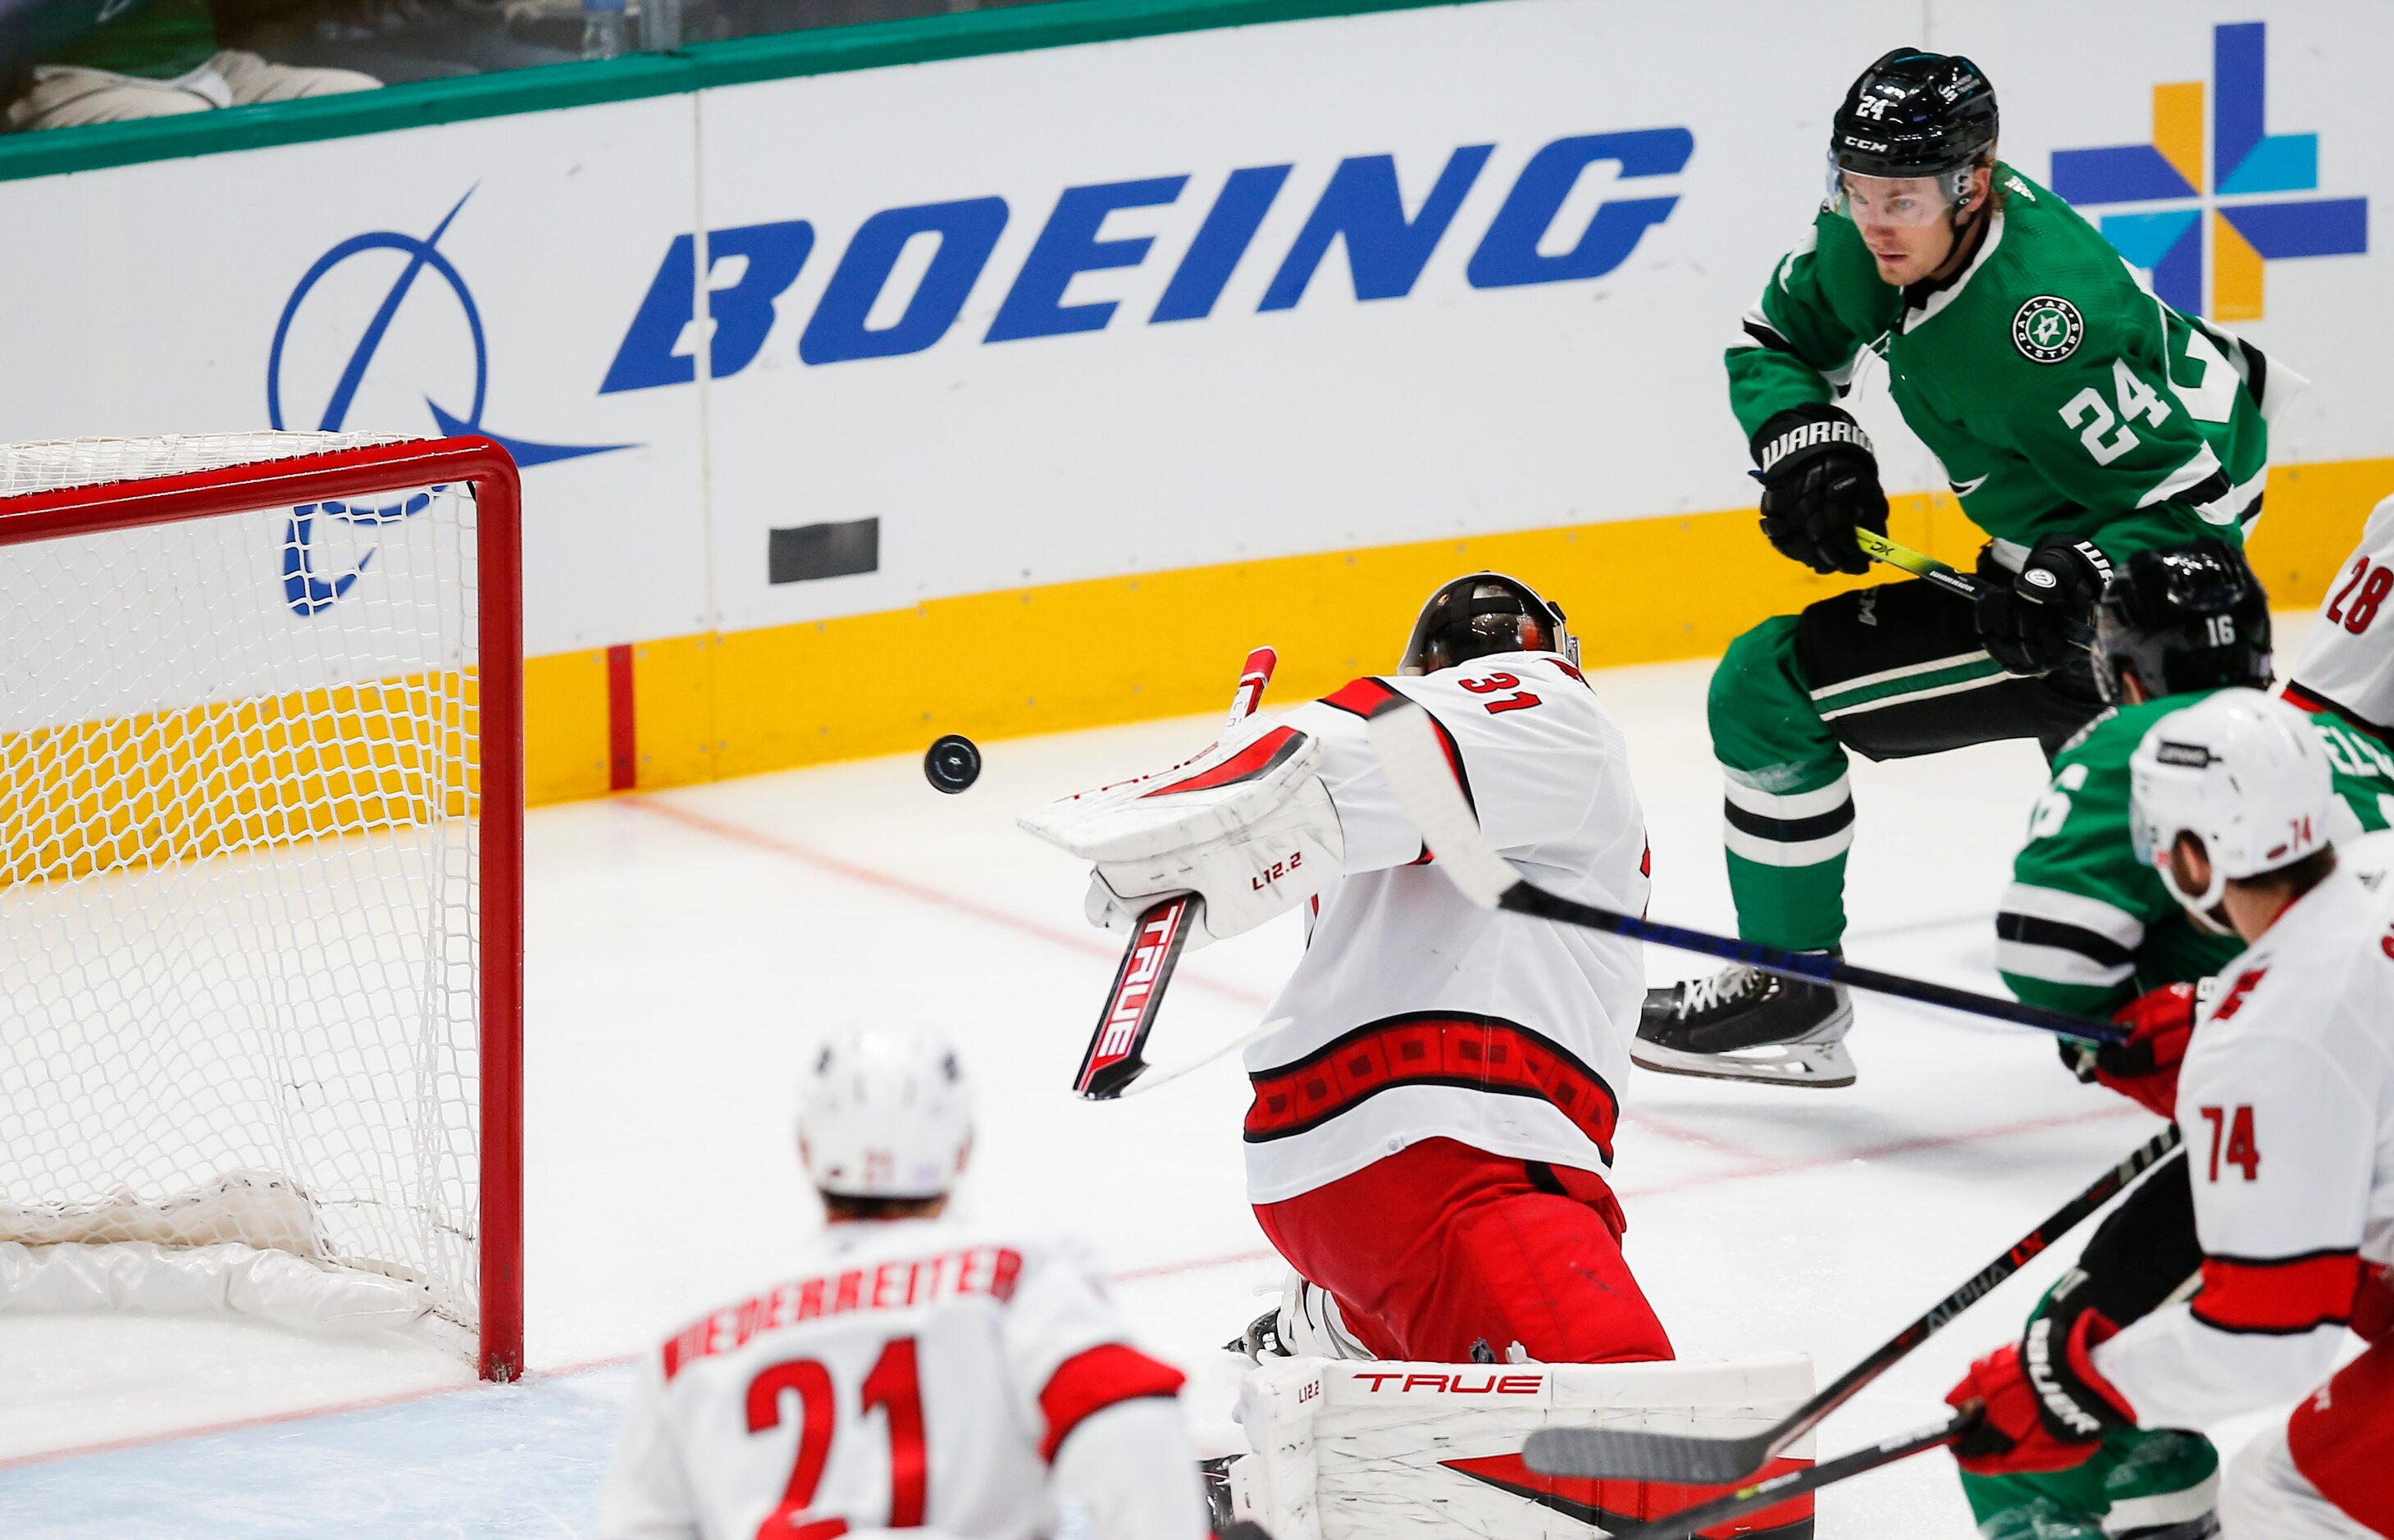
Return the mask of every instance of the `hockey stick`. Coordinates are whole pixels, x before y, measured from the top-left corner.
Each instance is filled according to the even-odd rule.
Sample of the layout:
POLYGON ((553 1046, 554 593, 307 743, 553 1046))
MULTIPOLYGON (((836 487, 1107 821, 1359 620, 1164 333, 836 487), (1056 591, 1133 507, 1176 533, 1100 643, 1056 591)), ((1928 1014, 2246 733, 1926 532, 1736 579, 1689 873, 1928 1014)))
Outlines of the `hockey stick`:
POLYGON ((1143 1073, 1137 1081, 1115 1093, 1115 1099, 1144 1095, 1190 1074, 1271 1033, 1292 1025, 1295 1018, 1282 1017, 1269 1020, 1250 1031, 1230 1039, 1187 1061, 1154 1073, 1143 1073))
POLYGON ((1782 976, 1855 988, 2024 1025, 2096 1045, 2124 1043, 2127 1034, 2118 1027, 2020 1002, 1852 965, 1826 954, 1793 952, 1646 919, 1567 899, 1523 879, 1489 843, 1456 781, 1427 711, 1409 702, 1372 717, 1368 731, 1384 773, 1440 868, 1471 902, 1724 958, 1782 976))
POLYGON ((1831 1460, 1753 1483, 1689 1508, 1611 1533, 1613 1540, 1693 1540, 1703 1530, 1932 1449, 1956 1441, 1967 1434, 1983 1415, 1983 1405, 1972 1401, 1948 1420, 1903 1434, 1831 1460))
MULTIPOLYGON (((1199 914, 1197 896, 1185 893, 1167 897, 1148 907, 1138 917, 1074 1082, 1075 1094, 1091 1100, 1117 1099, 1148 1067, 1142 1053, 1165 989, 1176 967, 1187 929, 1199 914)), ((1256 710, 1276 666, 1276 651, 1265 646, 1248 653, 1225 727, 1236 725, 1256 710)))
POLYGON ((1957 1316, 2045 1251, 2179 1146, 2181 1135, 2174 1123, 2131 1153, 1922 1315, 1772 1428, 1744 1438, 1724 1439, 1608 1428, 1547 1428, 1531 1434, 1523 1456, 1532 1469, 1553 1476, 1635 1478, 1691 1484, 1733 1481, 1759 1470, 1957 1316))
POLYGON ((1925 554, 1897 543, 1876 533, 1857 525, 1855 534, 1863 554, 1914 574, 1952 594, 1974 601, 1988 590, 1984 584, 1925 554))

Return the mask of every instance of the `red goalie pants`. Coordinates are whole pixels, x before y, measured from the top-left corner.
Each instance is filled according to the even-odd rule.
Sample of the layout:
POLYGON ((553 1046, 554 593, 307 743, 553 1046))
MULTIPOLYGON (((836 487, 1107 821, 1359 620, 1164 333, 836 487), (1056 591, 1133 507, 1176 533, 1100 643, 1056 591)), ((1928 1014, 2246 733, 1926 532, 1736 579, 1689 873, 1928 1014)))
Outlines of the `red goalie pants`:
POLYGON ((1471 1362, 1476 1344, 1504 1362, 1517 1342, 1529 1358, 1552 1363, 1668 1360, 1675 1355, 1662 1325, 1630 1272, 1620 1248, 1621 1211, 1608 1187, 1591 1173, 1493 1155, 1451 1139, 1435 1138, 1408 1147, 1347 1177, 1289 1200, 1256 1206, 1256 1217, 1274 1245, 1299 1273, 1335 1296, 1351 1335, 1379 1357, 1426 1362, 1471 1362))

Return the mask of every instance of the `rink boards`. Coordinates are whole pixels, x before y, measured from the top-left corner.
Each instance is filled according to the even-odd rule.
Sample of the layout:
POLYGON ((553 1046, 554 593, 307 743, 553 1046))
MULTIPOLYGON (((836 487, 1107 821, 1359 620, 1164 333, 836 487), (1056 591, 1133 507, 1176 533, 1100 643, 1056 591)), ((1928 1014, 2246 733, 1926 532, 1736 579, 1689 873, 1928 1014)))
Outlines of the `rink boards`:
MULTIPOLYGON (((529 780, 536 801, 915 747, 950 730, 993 737, 1210 706, 1254 643, 1281 647, 1285 696, 1386 666, 1422 594, 1468 566, 1508 568, 1557 593, 1601 662, 1703 655, 1763 615, 1834 591, 1762 545, 1718 353, 1819 196, 1827 113, 1860 63, 1896 42, 1970 51, 2000 87, 2008 160, 2072 194, 2168 296, 2219 316, 2315 383, 2279 428, 2258 560, 2281 604, 2309 602, 2394 472, 2394 416, 2374 367, 2394 338, 2371 230, 2394 111, 2374 86, 2394 16, 2319 4, 2080 7, 1849 1, 1828 25, 1727 3, 1661 8, 1528 0, 1307 16, 1301 7, 1070 0, 1051 7, 694 47, 680 55, 218 114, 200 130, 0 147, 0 215, 59 237, 0 251, 11 292, 44 296, 11 322, 24 368, 0 385, 14 436, 284 427, 496 434, 525 466, 529 780)), ((1880 441, 1901 537, 1959 559, 1977 540, 1865 372, 1859 409, 1880 441)))

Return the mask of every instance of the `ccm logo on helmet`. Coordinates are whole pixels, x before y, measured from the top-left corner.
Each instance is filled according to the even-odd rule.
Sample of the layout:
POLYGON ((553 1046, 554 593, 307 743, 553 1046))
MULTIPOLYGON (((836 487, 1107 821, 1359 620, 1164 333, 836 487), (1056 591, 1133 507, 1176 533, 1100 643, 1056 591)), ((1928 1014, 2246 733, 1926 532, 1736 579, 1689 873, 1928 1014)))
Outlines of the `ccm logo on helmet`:
POLYGON ((1542 1375, 1526 1373, 1501 1375, 1484 1371, 1480 1385, 1467 1383, 1474 1376, 1468 1374, 1381 1373, 1359 1374, 1354 1376, 1358 1382, 1367 1382, 1372 1394, 1399 1393, 1424 1390, 1455 1394, 1532 1395, 1540 1393, 1545 1385, 1542 1375), (1401 1381, 1392 1393, 1386 1389, 1389 1381, 1401 1381))
POLYGON ((2155 752, 2158 763, 2190 768, 2203 769, 2220 760, 2204 745, 2164 741, 2155 752))

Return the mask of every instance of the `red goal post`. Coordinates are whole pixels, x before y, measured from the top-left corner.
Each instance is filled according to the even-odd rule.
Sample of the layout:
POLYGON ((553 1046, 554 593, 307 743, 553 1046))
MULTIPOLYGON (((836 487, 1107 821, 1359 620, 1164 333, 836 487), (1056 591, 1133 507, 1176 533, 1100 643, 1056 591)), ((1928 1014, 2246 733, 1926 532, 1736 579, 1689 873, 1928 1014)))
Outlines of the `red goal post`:
POLYGON ((77 653, 59 699, 0 722, 1 899, 33 907, 0 960, 11 999, 22 989, 46 1044, 26 1097, 52 1120, 27 1132, 43 1148, 0 1178, 0 1236, 13 1215, 37 1245, 78 1224, 104 1242, 163 1234, 166 1248, 254 1241, 237 1222, 201 1234, 155 1222, 159 1209, 217 1213, 230 1190, 247 1212, 261 1189, 299 1199, 301 1241, 254 1244, 302 1254, 314 1269, 414 1286, 471 1339, 480 1375, 507 1381, 523 1372, 521 505, 515 464, 485 437, 366 442, 334 436, 256 434, 204 441, 211 467, 142 475, 151 447, 204 441, 93 441, 95 480, 0 497, 0 541, 31 593, 62 586, 38 548, 95 554, 97 600, 76 600, 14 641, 1 630, 0 689, 39 696, 54 655, 77 653), (205 1171, 207 1162, 256 1165, 274 1136, 242 1134, 237 1153, 204 1150, 215 1121, 342 1143, 334 1160, 304 1148, 268 1151, 311 1171, 205 1171), (119 1165, 211 1184, 203 1197, 151 1191, 112 1171, 119 1165), (141 636, 150 624, 159 655, 128 665, 124 645, 86 645, 90 634, 141 636), (354 570, 329 583, 310 568, 336 528, 354 570), (189 1000, 112 977, 141 973, 154 946, 166 989, 198 977, 189 1000), (414 1022, 375 1022, 383 984, 416 1002, 414 1022), (156 1151, 157 1105, 192 1152, 156 1151), (436 1086, 416 1108, 380 1107, 385 1092, 436 1086), (191 941, 229 915, 242 927, 233 941, 191 941), (250 536, 283 519, 281 560, 250 536), (380 612, 370 588, 383 579, 408 593, 380 612), (243 678, 205 681, 208 656, 243 678), (180 1081, 163 1089, 138 1084, 150 1069, 180 1081), (327 967, 335 983, 279 974, 327 967), (433 531, 435 504, 463 510, 433 531))

